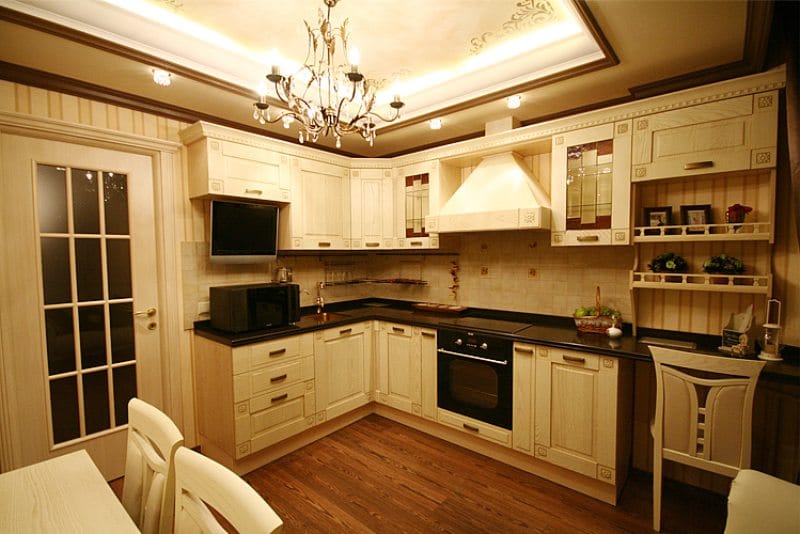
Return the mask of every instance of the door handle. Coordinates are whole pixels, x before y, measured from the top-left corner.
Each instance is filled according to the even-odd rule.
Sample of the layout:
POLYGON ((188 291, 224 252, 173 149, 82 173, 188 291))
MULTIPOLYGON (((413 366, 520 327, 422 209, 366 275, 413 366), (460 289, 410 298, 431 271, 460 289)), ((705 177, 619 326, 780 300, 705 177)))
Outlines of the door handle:
POLYGON ((155 307, 151 307, 143 311, 137 311, 133 313, 134 316, 139 317, 150 317, 154 316, 157 312, 156 308, 155 307))

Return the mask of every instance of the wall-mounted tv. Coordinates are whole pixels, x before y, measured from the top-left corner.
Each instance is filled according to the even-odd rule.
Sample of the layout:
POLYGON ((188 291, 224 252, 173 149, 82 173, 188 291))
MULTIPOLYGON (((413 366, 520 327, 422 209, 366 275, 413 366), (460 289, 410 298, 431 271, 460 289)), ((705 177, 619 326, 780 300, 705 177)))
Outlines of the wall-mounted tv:
POLYGON ((219 200, 212 200, 210 208, 210 262, 215 263, 236 263, 240 264, 259 263, 275 261, 277 253, 279 208, 273 205, 219 200))

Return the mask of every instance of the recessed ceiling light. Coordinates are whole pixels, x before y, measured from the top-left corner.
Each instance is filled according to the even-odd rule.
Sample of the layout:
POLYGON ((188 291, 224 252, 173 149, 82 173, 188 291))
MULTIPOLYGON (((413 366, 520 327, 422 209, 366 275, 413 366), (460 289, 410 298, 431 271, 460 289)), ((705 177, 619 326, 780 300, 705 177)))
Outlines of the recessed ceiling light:
POLYGON ((163 86, 167 86, 171 85, 171 73, 161 69, 153 69, 153 81, 157 84, 163 86))
POLYGON ((521 103, 521 95, 512 95, 514 96, 509 96, 507 99, 507 107, 510 109, 516 109, 520 107, 521 103))
POLYGON ((442 125, 442 119, 440 118, 434 118, 436 119, 432 119, 429 121, 429 125, 432 130, 436 130, 441 129, 442 125))

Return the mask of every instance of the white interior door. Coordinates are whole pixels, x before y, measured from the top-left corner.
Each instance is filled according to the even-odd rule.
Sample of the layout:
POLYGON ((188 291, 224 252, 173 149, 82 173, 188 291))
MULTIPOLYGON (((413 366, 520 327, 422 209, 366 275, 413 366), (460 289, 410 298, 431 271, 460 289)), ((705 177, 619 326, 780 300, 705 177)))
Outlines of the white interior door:
POLYGON ((162 400, 161 366, 159 350, 153 172, 151 157, 67 143, 9 135, 1 136, 0 211, 0 368, 7 409, 4 416, 7 435, 3 441, 3 470, 19 467, 85 447, 108 480, 123 475, 128 400, 135 395, 160 407, 162 400))

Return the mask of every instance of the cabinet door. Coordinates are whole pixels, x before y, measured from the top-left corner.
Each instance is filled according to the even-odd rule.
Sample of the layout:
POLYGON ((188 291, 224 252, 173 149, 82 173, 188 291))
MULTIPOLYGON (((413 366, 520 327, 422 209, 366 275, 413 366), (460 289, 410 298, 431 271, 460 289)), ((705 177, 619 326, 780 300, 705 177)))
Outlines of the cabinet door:
POLYGON ((369 323, 360 323, 343 327, 317 332, 315 336, 315 369, 317 420, 331 419, 352 410, 369 402, 372 388, 372 330, 369 323))
POLYGON ((309 160, 294 160, 292 164, 294 197, 292 204, 281 210, 280 229, 280 248, 286 250, 349 249, 351 228, 350 209, 350 183, 348 171, 342 167, 309 160))
POLYGON ((418 330, 420 338, 419 343, 421 375, 421 415, 427 419, 436 420, 437 416, 437 339, 435 330, 424 329, 415 329, 415 335, 418 330))
POLYGON ((376 170, 360 169, 351 171, 351 217, 352 221, 351 244, 353 249, 365 249, 394 248, 394 216, 392 175, 390 170, 374 169, 376 170))
POLYGON ((380 323, 380 329, 378 333, 378 401, 398 409, 411 413, 413 405, 419 410, 421 392, 420 387, 420 353, 418 348, 419 338, 412 335, 412 327, 393 323, 380 323))
POLYGON ((516 342, 514 346, 513 407, 513 448, 529 454, 533 454, 533 415, 535 383, 534 364, 535 346, 516 342))
POLYGON ((534 431, 535 440, 534 451, 536 457, 589 477, 615 484, 617 417, 617 382, 619 365, 615 358, 551 348, 537 347, 535 363, 536 369, 534 431))
POLYGON ((732 98, 690 107, 667 111, 639 118, 634 121, 633 148, 633 173, 632 180, 637 181, 771 167, 776 165, 777 114, 778 92, 770 92, 732 98))
POLYGON ((630 189, 631 121, 612 123, 570 132, 553 138, 551 173, 552 223, 551 241, 554 246, 575 245, 627 245, 630 238, 630 189))
POLYGON ((397 169, 394 183, 395 227, 396 246, 402 249, 406 248, 411 249, 438 248, 438 234, 426 226, 426 219, 430 213, 431 195, 438 192, 439 176, 439 165, 436 161, 419 164, 397 169))

